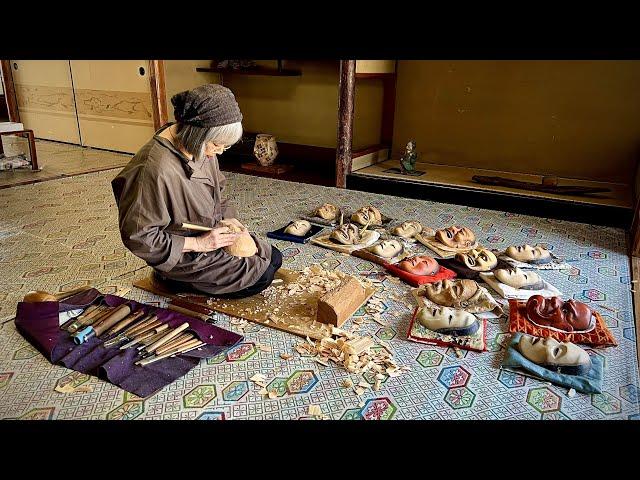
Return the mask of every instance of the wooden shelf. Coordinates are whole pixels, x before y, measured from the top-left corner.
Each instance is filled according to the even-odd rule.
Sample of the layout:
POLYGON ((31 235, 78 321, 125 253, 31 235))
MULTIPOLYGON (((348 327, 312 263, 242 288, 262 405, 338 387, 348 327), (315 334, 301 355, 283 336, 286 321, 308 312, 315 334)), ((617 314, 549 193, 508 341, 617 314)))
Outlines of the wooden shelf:
POLYGON ((632 193, 629 185, 616 183, 599 182, 577 179, 559 178, 559 185, 566 185, 599 186, 610 188, 611 192, 581 196, 567 195, 524 190, 502 186, 482 185, 471 180, 473 175, 504 176, 517 180, 537 183, 541 182, 542 176, 509 172, 501 172, 490 170, 417 162, 416 169, 427 172, 419 177, 384 171, 394 167, 399 167, 399 162, 396 158, 379 163, 351 172, 355 175, 361 175, 380 178, 384 178, 413 183, 445 186, 459 189, 517 195, 523 197, 537 198, 562 201, 577 204, 597 205, 627 209, 631 209, 633 205, 632 193))
POLYGON ((301 76, 303 71, 296 69, 284 69, 278 70, 277 68, 265 67, 255 67, 244 69, 240 69, 236 70, 227 68, 226 69, 222 69, 206 67, 197 67, 196 72, 206 72, 223 74, 246 75, 276 76, 301 76))

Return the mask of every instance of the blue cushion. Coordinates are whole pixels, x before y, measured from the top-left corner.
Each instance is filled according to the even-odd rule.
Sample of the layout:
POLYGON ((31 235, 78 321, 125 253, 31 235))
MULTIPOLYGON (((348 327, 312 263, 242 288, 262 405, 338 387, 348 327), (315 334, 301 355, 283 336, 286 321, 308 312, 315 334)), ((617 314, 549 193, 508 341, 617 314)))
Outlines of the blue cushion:
POLYGON ((601 393, 603 385, 603 376, 604 364, 603 359, 599 356, 591 356, 591 362, 592 366, 589 372, 583 375, 572 375, 560 373, 550 370, 532 362, 524 357, 517 349, 517 345, 522 335, 521 333, 515 333, 512 337, 508 344, 506 353, 502 363, 503 368, 514 370, 523 370, 524 372, 557 385, 575 389, 576 391, 584 393, 601 393))

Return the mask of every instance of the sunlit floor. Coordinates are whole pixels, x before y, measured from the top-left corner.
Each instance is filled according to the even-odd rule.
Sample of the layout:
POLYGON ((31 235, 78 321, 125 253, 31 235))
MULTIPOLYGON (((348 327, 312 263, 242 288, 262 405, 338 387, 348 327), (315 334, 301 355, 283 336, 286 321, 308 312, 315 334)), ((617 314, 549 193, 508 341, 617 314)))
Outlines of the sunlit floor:
MULTIPOLYGON (((0 189, 15 185, 23 185, 81 174, 122 167, 131 159, 132 155, 94 149, 68 144, 43 140, 36 140, 36 147, 39 171, 33 171, 26 169, 18 169, 11 171, 0 171, 0 189)), ((11 145, 5 145, 5 153, 7 157, 20 152, 11 145)), ((3 137, 5 144, 9 142, 9 137, 3 137)))

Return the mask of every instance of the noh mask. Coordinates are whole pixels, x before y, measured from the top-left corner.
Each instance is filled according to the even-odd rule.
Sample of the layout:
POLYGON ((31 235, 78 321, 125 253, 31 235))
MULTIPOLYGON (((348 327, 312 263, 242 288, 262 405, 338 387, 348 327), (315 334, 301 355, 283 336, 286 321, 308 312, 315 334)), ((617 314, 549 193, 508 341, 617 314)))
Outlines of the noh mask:
POLYGON ((304 220, 296 220, 290 224, 285 228, 284 233, 296 236, 303 236, 307 234, 311 229, 311 225, 308 221, 304 220))
POLYGON ((462 336, 471 335, 477 332, 479 325, 477 318, 474 315, 463 310, 444 307, 422 307, 418 313, 416 319, 425 327, 432 331, 447 335, 462 336))
POLYGON ((327 203, 325 203, 314 212, 315 215, 323 219, 328 220, 335 220, 338 214, 339 210, 337 206, 327 203))
POLYGON ((361 237, 359 229, 356 225, 349 223, 340 226, 333 231, 330 235, 330 239, 344 245, 356 245, 361 241, 361 237))
POLYGON ((530 361, 550 370, 560 373, 575 375, 582 375, 588 373, 591 368, 591 359, 587 352, 573 343, 567 342, 559 342, 552 338, 541 338, 523 334, 518 341, 517 348, 522 355, 530 361))
POLYGON ((382 216, 380 211, 375 207, 371 206, 367 206, 362 208, 357 211, 352 215, 351 220, 362 225, 382 225, 382 216))
POLYGON ((452 226, 447 228, 438 230, 435 233, 435 239, 441 243, 452 248, 469 248, 475 244, 475 234, 467 227, 452 226))
POLYGON ((456 256, 456 260, 462 263, 470 269, 475 271, 482 272, 489 271, 496 267, 498 262, 496 256, 490 251, 484 248, 477 248, 464 253, 458 253, 456 256))
POLYGON ((449 307, 461 308, 465 308, 474 302, 477 298, 480 292, 478 284, 474 280, 464 279, 459 280, 444 280, 430 284, 425 285, 425 292, 428 299, 437 304, 449 307))
POLYGON ((543 264, 550 263, 552 260, 551 253, 545 247, 539 246, 532 247, 531 245, 526 244, 519 246, 511 246, 506 249, 505 253, 509 257, 520 262, 534 264, 543 264))
POLYGON ((395 257, 401 253, 403 249, 401 244, 396 240, 385 240, 374 245, 366 249, 372 253, 383 258, 391 258, 395 257))
POLYGON ((535 295, 530 297, 526 304, 526 310, 528 319, 540 326, 552 328, 565 332, 584 331, 590 330, 594 324, 592 319, 593 315, 591 309, 583 303, 572 300, 565 301, 558 297, 554 297, 546 298, 540 295, 535 295))
POLYGON ((418 222, 414 221, 406 221, 400 225, 393 228, 391 233, 397 236, 404 238, 413 238, 417 234, 421 233, 423 229, 422 225, 418 222))
POLYGON ((545 286, 544 282, 537 273, 528 271, 526 272, 518 268, 511 268, 509 269, 497 269, 493 272, 496 279, 500 282, 506 285, 517 289, 534 290, 542 290, 545 286))
POLYGON ((435 259, 426 255, 422 255, 418 256, 414 256, 398 263, 398 267, 403 270, 415 275, 426 276, 434 275, 439 271, 440 267, 435 259))

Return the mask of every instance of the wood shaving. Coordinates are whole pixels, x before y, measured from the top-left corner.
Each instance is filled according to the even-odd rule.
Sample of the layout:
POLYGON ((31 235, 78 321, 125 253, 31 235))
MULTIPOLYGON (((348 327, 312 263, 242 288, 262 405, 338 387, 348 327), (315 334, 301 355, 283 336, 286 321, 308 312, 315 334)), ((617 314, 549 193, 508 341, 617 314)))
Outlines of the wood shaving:
POLYGON ((61 386, 56 386, 54 390, 59 393, 69 394, 74 393, 91 393, 95 390, 93 385, 82 385, 75 387, 70 383, 61 386))
POLYGON ((272 347, 267 345, 258 344, 257 346, 259 350, 267 352, 271 352, 272 351, 272 347))
POLYGON ((353 382, 349 379, 346 379, 341 382, 341 386, 344 388, 350 388, 353 386, 353 382))
POLYGON ((365 391, 365 389, 361 387, 356 387, 355 389, 355 393, 359 396, 361 396, 365 391))
POLYGON ((293 355, 286 353, 281 353, 280 356, 283 360, 289 360, 294 357, 293 356, 293 355))
POLYGON ((314 360, 318 363, 324 366, 329 366, 329 363, 322 359, 316 357, 314 360))
POLYGON ((277 398, 278 395, 276 390, 271 390, 269 391, 268 392, 268 397, 271 399, 277 398))
POLYGON ((320 406, 316 405, 309 405, 308 408, 308 415, 314 416, 318 416, 322 415, 322 411, 320 406))
POLYGON ((264 374, 258 373, 250 377, 250 381, 254 382, 256 384, 261 387, 266 387, 267 383, 267 381, 266 383, 267 378, 264 374))

